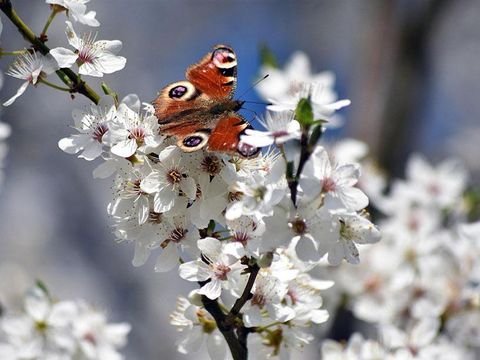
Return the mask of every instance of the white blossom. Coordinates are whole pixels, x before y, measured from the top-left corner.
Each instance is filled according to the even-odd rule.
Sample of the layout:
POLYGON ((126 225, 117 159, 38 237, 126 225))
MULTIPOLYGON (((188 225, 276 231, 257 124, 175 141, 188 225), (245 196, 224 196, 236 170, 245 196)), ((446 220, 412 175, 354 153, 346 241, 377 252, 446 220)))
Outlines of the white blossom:
POLYGON ((75 129, 80 133, 61 139, 58 144, 63 151, 72 154, 81 153, 79 157, 89 161, 95 159, 101 155, 105 144, 105 136, 109 130, 111 123, 117 114, 114 104, 107 106, 96 106, 92 105, 88 111, 84 111, 76 109, 71 113, 75 123, 75 129))
POLYGON ((39 80, 54 72, 58 67, 55 62, 55 61, 50 55, 44 56, 34 51, 32 53, 26 50, 24 54, 19 55, 6 73, 8 75, 25 81, 17 91, 15 95, 3 103, 3 106, 8 106, 14 103, 17 98, 25 92, 29 84, 36 85, 39 80))
POLYGON ((243 246, 239 243, 231 243, 225 244, 214 238, 205 238, 198 241, 198 247, 202 253, 202 257, 205 261, 199 259, 181 264, 179 268, 180 277, 189 281, 202 282, 210 280, 202 286, 198 293, 206 296, 211 299, 216 299, 221 295, 222 287, 229 287, 228 282, 232 280, 232 276, 243 267, 238 261, 244 254, 243 246))
POLYGON ((176 343, 178 351, 183 354, 188 354, 192 352, 198 351, 202 343, 206 342, 207 349, 211 359, 216 360, 224 360, 227 352, 227 348, 225 340, 219 331, 216 323, 212 316, 204 309, 191 303, 190 301, 183 297, 177 298, 177 307, 170 317, 170 323, 175 326, 182 334, 182 338, 176 343))
POLYGON ((148 112, 140 113, 140 102, 136 95, 132 94, 123 99, 118 108, 116 116, 110 126, 110 131, 108 134, 108 141, 111 147, 111 152, 115 155, 126 158, 130 157, 137 151, 147 153, 157 148, 163 142, 163 137, 158 134, 158 120, 152 113, 148 112))
POLYGON ((25 296, 24 311, 20 313, 8 313, 0 319, 0 356, 5 359, 72 359, 87 360, 100 359, 111 360, 120 360, 124 357, 117 350, 126 345, 126 338, 130 330, 130 325, 126 323, 109 324, 104 314, 82 301, 65 301, 53 302, 42 287, 38 286, 31 289, 25 296), (3 334, 4 340, 1 340, 3 334))
POLYGON ((320 193, 324 195, 325 206, 331 209, 340 209, 344 208, 356 211, 363 209, 368 205, 368 197, 359 189, 354 187, 357 182, 360 175, 360 167, 356 164, 331 165, 328 153, 322 147, 317 147, 314 152, 306 163, 300 178, 299 184, 303 192, 310 198, 316 198, 320 193))
POLYGON ((273 144, 280 145, 287 141, 294 139, 300 139, 301 133, 300 124, 293 117, 294 113, 289 111, 283 112, 267 112, 264 119, 265 120, 259 119, 259 122, 269 131, 261 131, 250 129, 245 129, 245 135, 241 135, 241 141, 255 147, 262 147, 269 146, 273 144))
POLYGON ((54 57, 60 68, 70 68, 74 63, 78 64, 80 74, 98 77, 118 71, 124 68, 126 63, 126 58, 116 55, 120 50, 122 46, 121 41, 117 40, 110 41, 108 40, 96 40, 96 35, 91 34, 87 34, 80 38, 76 34, 70 21, 66 21, 67 26, 66 33, 69 44, 76 50, 74 51, 62 47, 58 47, 50 50, 50 54, 54 57))
POLYGON ((86 4, 91 0, 46 0, 46 4, 58 5, 66 9, 68 15, 71 15, 74 20, 86 25, 90 26, 95 27, 101 24, 95 19, 96 13, 95 11, 86 11, 86 4))

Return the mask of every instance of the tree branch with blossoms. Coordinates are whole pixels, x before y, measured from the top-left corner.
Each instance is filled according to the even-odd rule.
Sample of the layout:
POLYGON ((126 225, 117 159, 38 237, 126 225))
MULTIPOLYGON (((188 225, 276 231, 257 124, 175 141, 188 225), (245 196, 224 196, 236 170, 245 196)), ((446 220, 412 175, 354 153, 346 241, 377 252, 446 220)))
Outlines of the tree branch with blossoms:
MULTIPOLYGON (((133 266, 142 266, 153 252, 158 255, 154 271, 161 272, 177 269, 180 277, 199 286, 190 293, 189 298, 180 297, 170 322, 184 335, 177 344, 179 352, 188 353, 204 338, 212 358, 225 358, 227 347, 235 360, 246 360, 249 353, 271 356, 287 356, 293 348, 301 348, 314 339, 307 331, 312 325, 327 322, 328 313, 322 306, 322 292, 333 285, 333 281, 323 281, 314 277, 309 270, 320 266, 324 257, 330 265, 338 265, 344 260, 355 265, 360 262, 357 244, 374 243, 380 239, 380 232, 364 215, 363 211, 368 204, 368 198, 357 186, 361 168, 356 162, 332 163, 328 149, 318 141, 339 116, 335 112, 350 104, 349 100, 337 100, 331 73, 312 74, 305 54, 297 55, 296 65, 289 69, 262 66, 260 77, 267 78, 256 87, 261 96, 271 104, 261 121, 266 131, 246 129, 238 141, 256 148, 268 148, 254 158, 201 149, 185 153, 173 138, 164 135, 152 104, 143 103, 134 93, 122 98, 103 82, 102 89, 108 99, 102 99, 80 76, 102 77, 123 69, 127 60, 118 54, 123 44, 118 40, 98 40, 91 34, 77 36, 72 21, 98 27, 94 11, 87 12, 84 1, 79 7, 65 0, 46 0, 53 8, 41 34, 37 37, 18 16, 9 1, 0 0, 0 7, 34 49, 19 55, 7 74, 25 81, 17 93, 3 105, 10 105, 32 84, 43 83, 59 90, 82 94, 93 102, 89 107, 72 111, 76 133, 59 141, 59 149, 89 161, 100 161, 93 175, 99 178, 114 177, 114 196, 107 209, 112 218, 115 235, 119 241, 135 243, 133 266), (67 41, 73 50, 63 47, 50 48, 45 45, 48 30, 62 10, 70 18, 65 22, 67 41), (46 79, 55 71, 68 88, 53 84, 46 79)), ((223 55, 213 60, 234 62, 235 53, 222 47, 223 55)), ((174 95, 182 96, 191 83, 185 82, 174 95)), ((218 69, 227 73, 226 64, 217 62, 218 69)))

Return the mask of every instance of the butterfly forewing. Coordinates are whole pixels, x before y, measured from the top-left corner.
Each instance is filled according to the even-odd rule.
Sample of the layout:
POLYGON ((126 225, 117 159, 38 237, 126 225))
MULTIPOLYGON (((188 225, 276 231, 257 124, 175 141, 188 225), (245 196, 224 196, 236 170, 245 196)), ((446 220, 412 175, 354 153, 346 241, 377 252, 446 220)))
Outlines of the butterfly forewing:
POLYGON ((200 62, 189 67, 186 73, 187 78, 200 92, 205 93, 210 99, 217 99, 232 98, 236 86, 237 78, 237 62, 235 53, 230 47, 223 45, 217 45, 212 52, 206 55, 200 62))

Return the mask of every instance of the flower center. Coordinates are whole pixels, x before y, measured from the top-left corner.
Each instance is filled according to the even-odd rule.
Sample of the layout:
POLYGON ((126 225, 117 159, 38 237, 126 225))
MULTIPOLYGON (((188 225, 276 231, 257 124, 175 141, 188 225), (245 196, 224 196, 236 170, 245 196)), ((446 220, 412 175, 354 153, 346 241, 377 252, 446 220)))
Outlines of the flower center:
POLYGON ((243 193, 239 191, 235 192, 229 192, 228 195, 228 201, 231 202, 238 201, 242 199, 243 195, 243 193))
POLYGON ((323 180, 322 187, 322 191, 325 192, 331 192, 335 190, 336 186, 336 184, 333 179, 332 179, 328 177, 323 180))
POLYGON ((289 289, 287 293, 287 296, 289 296, 291 300, 293 305, 295 305, 298 301, 299 298, 298 295, 293 289, 289 289))
POLYGON ((134 128, 129 131, 130 133, 129 138, 131 139, 135 139, 138 145, 139 145, 143 144, 145 136, 145 131, 143 128, 137 127, 135 128, 134 128))
POLYGON ((132 197, 136 197, 140 195, 147 195, 141 189, 140 185, 142 180, 138 179, 134 179, 136 180, 131 180, 126 182, 124 187, 125 193, 125 197, 128 198, 132 197))
POLYGON ((185 238, 186 233, 187 235, 188 230, 186 229, 177 227, 170 233, 170 237, 166 240, 169 241, 171 241, 175 243, 178 243, 185 238))
POLYGON ((251 300, 251 304, 260 307, 258 308, 263 308, 263 307, 266 303, 266 298, 263 294, 259 293, 255 293, 252 298, 251 300))
POLYGON ((355 229, 344 221, 345 220, 341 219, 339 220, 340 224, 340 228, 339 233, 341 237, 345 240, 351 240, 353 241, 357 236, 355 229))
POLYGON ((96 35, 89 33, 91 34, 86 34, 83 39, 83 47, 82 45, 80 50, 79 48, 78 55, 78 61, 81 65, 84 63, 93 63, 93 62, 97 56, 97 52, 98 52, 97 46, 95 46, 95 41, 96 35))
POLYGON ((291 223, 290 221, 290 226, 293 232, 298 235, 302 235, 306 233, 308 228, 305 220, 297 217, 291 223))
POLYGON ((221 169, 221 163, 219 158, 215 156, 211 155, 207 156, 206 155, 202 161, 200 166, 203 171, 213 176, 219 173, 221 169))
POLYGON ((152 211, 149 212, 148 222, 155 224, 161 224, 162 222, 162 213, 159 213, 152 211))
POLYGON ((257 202, 259 202, 263 200, 265 196, 267 190, 265 186, 260 186, 254 190, 253 196, 257 202))
POLYGON ((106 124, 99 124, 95 129, 92 135, 92 138, 96 141, 100 143, 102 142, 103 137, 108 130, 108 128, 106 124))
POLYGON ((227 280, 227 274, 232 270, 227 265, 221 264, 219 264, 214 267, 214 277, 219 280, 227 280))
POLYGON ((288 89, 288 94, 292 96, 293 96, 299 93, 303 88, 303 83, 298 81, 292 81, 288 89))
POLYGON ((209 334, 211 333, 217 328, 215 320, 214 320, 202 309, 198 309, 196 313, 198 321, 202 327, 203 332, 209 334))
POLYGON ((250 239, 250 237, 248 233, 247 232, 239 231, 235 231, 235 232, 233 235, 233 241, 239 242, 244 246, 246 246, 247 243, 250 239))
POLYGON ((83 337, 84 340, 92 344, 92 345, 96 345, 97 343, 96 339, 94 335, 92 333, 88 332, 89 333, 86 333, 83 337))
POLYGON ((182 175, 178 169, 174 168, 174 169, 169 170, 167 174, 167 179, 169 183, 173 185, 178 184, 180 183, 182 179, 182 175))

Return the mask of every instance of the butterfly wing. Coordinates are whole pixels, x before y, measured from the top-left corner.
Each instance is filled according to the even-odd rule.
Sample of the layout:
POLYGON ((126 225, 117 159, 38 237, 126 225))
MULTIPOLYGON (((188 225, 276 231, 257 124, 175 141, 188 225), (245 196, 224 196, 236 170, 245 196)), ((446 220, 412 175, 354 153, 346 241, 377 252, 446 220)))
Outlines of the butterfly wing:
POLYGON ((232 48, 224 45, 216 45, 212 52, 203 57, 198 63, 191 66, 187 69, 186 77, 200 92, 205 94, 209 99, 218 100, 232 98, 237 82, 237 63, 236 56, 232 48))
POLYGON ((231 99, 236 86, 237 61, 235 53, 230 47, 223 45, 216 45, 213 50, 205 56, 197 63, 189 67, 186 72, 186 76, 187 80, 170 84, 161 90, 158 96, 153 103, 155 110, 155 114, 159 120, 160 124, 177 121, 194 112, 207 108, 217 101, 222 100, 231 99))
POLYGON ((250 157, 256 154, 259 150, 240 142, 240 136, 249 125, 241 116, 235 113, 241 106, 241 102, 232 100, 237 80, 237 62, 235 53, 230 47, 223 45, 216 45, 213 50, 205 56, 197 63, 189 67, 186 72, 186 80, 171 84, 162 89, 154 103, 155 113, 160 125, 161 134, 176 136, 178 147, 187 152, 192 152, 207 146, 207 150, 239 154, 245 157, 250 157))
POLYGON ((209 151, 215 151, 241 155, 243 157, 254 157, 259 151, 259 149, 248 145, 240 141, 240 136, 244 133, 245 129, 250 128, 249 124, 243 117, 238 114, 231 112, 220 118, 216 126, 209 136, 206 149, 209 151))

